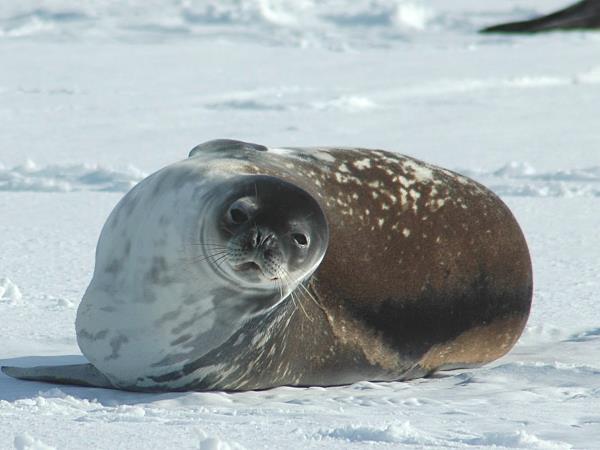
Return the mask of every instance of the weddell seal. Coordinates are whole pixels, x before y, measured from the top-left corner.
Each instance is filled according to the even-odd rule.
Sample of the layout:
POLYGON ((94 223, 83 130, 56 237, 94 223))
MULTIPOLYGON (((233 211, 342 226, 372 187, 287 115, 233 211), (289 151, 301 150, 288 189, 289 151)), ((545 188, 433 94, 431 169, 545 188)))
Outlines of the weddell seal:
POLYGON ((522 21, 501 24, 488 27, 481 30, 484 33, 533 33, 560 30, 589 30, 600 29, 600 0, 582 0, 570 6, 550 14, 522 21))
POLYGON ((94 275, 77 311, 76 329, 79 346, 91 364, 2 369, 15 378, 143 391, 218 390, 253 390, 285 385, 342 385, 364 380, 391 381, 426 376, 439 370, 480 366, 503 355, 515 344, 528 318, 532 294, 531 264, 526 242, 512 214, 496 195, 468 178, 403 155, 378 150, 329 148, 272 148, 233 140, 215 140, 194 147, 187 159, 162 169, 140 182, 118 203, 103 228, 97 247, 94 275))

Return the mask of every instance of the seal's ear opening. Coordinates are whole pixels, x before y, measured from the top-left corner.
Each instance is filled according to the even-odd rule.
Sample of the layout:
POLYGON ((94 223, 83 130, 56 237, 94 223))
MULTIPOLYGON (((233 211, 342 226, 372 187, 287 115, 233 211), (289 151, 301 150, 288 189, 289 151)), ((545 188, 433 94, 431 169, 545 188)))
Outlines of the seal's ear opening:
POLYGON ((268 151, 267 147, 259 144, 229 139, 217 139, 215 140, 208 141, 194 147, 189 153, 188 158, 200 155, 206 155, 214 153, 231 157, 240 156, 249 151, 268 151))

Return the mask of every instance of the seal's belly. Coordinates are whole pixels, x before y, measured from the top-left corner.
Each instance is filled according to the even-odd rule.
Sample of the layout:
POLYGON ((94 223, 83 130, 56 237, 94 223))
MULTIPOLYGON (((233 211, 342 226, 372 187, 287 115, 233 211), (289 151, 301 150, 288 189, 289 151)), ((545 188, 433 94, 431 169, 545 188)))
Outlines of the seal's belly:
POLYGON ((230 336, 219 332, 219 311, 214 305, 215 296, 195 297, 181 295, 185 290, 171 286, 169 301, 157 301, 153 303, 131 302, 116 303, 113 297, 100 290, 88 290, 77 317, 77 336, 80 347, 85 356, 100 370, 118 385, 134 385, 141 376, 156 376, 174 370, 185 364, 200 339, 209 348, 218 346, 230 336))

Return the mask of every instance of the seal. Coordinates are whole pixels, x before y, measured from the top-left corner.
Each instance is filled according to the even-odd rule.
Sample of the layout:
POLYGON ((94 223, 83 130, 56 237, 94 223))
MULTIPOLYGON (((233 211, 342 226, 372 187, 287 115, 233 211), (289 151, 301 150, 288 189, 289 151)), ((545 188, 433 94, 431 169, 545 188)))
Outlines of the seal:
POLYGON ((144 179, 119 202, 105 223, 98 243, 94 275, 78 309, 76 327, 79 346, 91 364, 2 369, 15 378, 140 391, 251 390, 278 386, 341 385, 363 380, 390 381, 426 376, 440 370, 480 366, 505 354, 515 344, 528 319, 532 294, 531 262, 524 236, 509 209, 489 190, 462 175, 398 154, 380 150, 329 148, 273 148, 232 140, 214 140, 193 148, 188 159, 169 166, 144 179))
POLYGON ((492 26, 482 29, 481 32, 486 33, 533 33, 558 30, 575 30, 596 29, 600 28, 600 0, 582 0, 570 6, 550 14, 528 20, 508 23, 492 26))

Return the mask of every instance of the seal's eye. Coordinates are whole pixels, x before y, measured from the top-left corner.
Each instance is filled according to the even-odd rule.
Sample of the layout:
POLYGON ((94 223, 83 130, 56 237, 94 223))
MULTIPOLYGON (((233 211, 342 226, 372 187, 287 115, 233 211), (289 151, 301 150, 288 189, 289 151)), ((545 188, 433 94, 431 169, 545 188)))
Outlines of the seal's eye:
POLYGON ((301 248, 304 248, 308 246, 309 240, 308 242, 308 238, 305 234, 299 233, 293 233, 292 235, 292 239, 295 245, 301 248))
POLYGON ((232 208, 231 208, 230 212, 231 220, 236 224, 242 224, 248 221, 248 214, 240 208, 236 207, 232 208))

